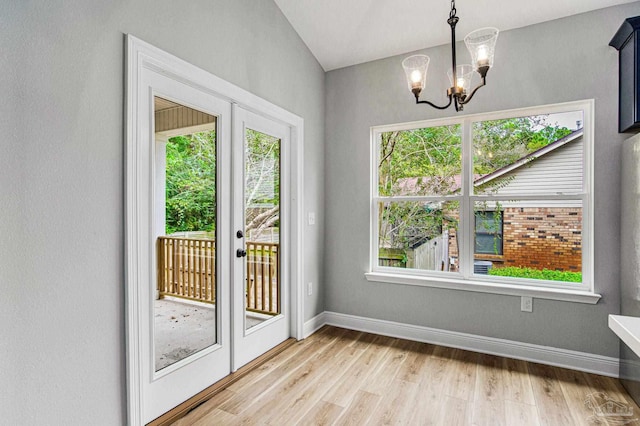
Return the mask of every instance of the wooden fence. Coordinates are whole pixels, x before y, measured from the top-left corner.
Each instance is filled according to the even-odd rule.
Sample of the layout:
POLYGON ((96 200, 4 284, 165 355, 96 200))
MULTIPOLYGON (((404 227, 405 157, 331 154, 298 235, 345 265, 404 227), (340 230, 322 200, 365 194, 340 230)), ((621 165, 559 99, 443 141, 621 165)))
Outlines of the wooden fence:
POLYGON ((417 269, 426 270, 449 271, 449 235, 447 230, 443 234, 427 241, 414 249, 413 258, 414 256, 414 265, 410 266, 417 269))
POLYGON ((404 250, 400 249, 380 248, 378 255, 378 266, 392 267, 401 268, 406 268, 406 255, 404 250))
MULTIPOLYGON (((200 239, 162 236, 157 239, 158 266, 157 277, 158 289, 160 297, 169 296, 188 299, 200 302, 215 304, 215 241, 210 239, 200 239)), ((246 310, 273 315, 280 313, 280 294, 279 290, 280 272, 279 244, 273 243, 247 242, 246 277, 246 310)))

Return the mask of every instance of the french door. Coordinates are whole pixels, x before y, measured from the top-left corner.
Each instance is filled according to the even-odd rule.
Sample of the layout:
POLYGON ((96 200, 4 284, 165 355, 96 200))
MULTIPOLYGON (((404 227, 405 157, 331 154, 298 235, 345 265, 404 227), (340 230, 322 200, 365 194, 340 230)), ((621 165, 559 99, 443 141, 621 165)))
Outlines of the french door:
POLYGON ((233 327, 234 331, 233 348, 233 371, 290 337, 289 302, 289 220, 289 162, 290 128, 284 125, 235 106, 234 111, 233 179, 234 187, 233 216, 236 259, 233 270, 233 327))
POLYGON ((153 188, 149 227, 141 227, 141 232, 148 231, 149 258, 145 259, 148 275, 142 282, 145 290, 140 292, 140 323, 141 341, 143 416, 145 423, 152 420, 229 374, 231 370, 231 257, 229 252, 231 213, 228 207, 231 189, 230 173, 219 166, 229 163, 231 152, 231 125, 232 115, 230 103, 158 73, 146 72, 143 81, 148 90, 147 102, 139 106, 150 120, 148 131, 148 145, 140 154, 149 156, 149 188, 153 188), (189 209, 202 209, 197 216, 204 222, 186 232, 179 222, 180 214, 196 217, 189 209), (194 204, 182 209, 180 202, 194 204))
POLYGON ((148 423, 200 392, 291 336, 291 316, 301 316, 291 309, 291 270, 298 274, 292 247, 300 244, 292 235, 292 219, 300 206, 291 204, 291 132, 294 116, 129 36, 129 49, 142 48, 129 56, 128 106, 126 232, 127 348, 129 424, 148 423), (256 110, 269 110, 263 116, 246 110, 231 101, 233 93, 256 110))

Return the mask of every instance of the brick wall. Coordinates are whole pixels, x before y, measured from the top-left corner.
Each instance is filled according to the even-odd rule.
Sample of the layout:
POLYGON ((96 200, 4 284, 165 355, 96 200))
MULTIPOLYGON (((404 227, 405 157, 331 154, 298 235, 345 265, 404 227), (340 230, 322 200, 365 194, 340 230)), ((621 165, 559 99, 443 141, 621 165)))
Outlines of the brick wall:
POLYGON ((526 208, 505 208, 503 219, 503 256, 506 266, 516 266, 577 272, 581 271, 582 251, 581 240, 582 208, 542 208, 528 207, 526 208))
MULTIPOLYGON (((581 272, 582 250, 582 212, 582 208, 538 207, 528 207, 518 208, 513 207, 503 209, 503 255, 491 255, 479 254, 475 255, 475 260, 489 260, 494 263, 494 267, 513 266, 576 272, 581 272)), ((457 259, 452 266, 452 270, 458 270, 458 250, 455 229, 450 229, 449 256, 457 259)))

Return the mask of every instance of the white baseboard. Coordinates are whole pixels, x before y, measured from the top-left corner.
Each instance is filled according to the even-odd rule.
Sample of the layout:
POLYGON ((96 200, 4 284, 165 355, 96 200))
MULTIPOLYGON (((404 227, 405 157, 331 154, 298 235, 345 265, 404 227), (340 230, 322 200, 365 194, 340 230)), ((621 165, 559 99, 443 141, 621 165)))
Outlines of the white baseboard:
POLYGON ((618 377, 619 365, 619 360, 615 358, 575 351, 520 342, 431 328, 332 312, 323 312, 305 323, 303 334, 307 337, 324 325, 329 325, 376 334, 428 343, 517 359, 613 377, 618 377))
POLYGON ((323 312, 309 320, 304 323, 303 332, 303 338, 306 338, 317 331, 319 329, 326 324, 326 312, 323 312))

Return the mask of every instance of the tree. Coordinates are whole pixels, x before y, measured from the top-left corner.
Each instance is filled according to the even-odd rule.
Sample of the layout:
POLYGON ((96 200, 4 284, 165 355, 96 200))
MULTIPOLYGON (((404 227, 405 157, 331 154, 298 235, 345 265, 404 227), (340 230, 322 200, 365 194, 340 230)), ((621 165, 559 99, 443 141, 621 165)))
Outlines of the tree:
MULTIPOLYGON (((193 231, 215 232, 216 220, 216 135, 215 130, 170 138, 167 144, 166 155, 166 233, 193 231)), ((261 231, 267 228, 279 225, 280 189, 280 140, 276 138, 247 128, 245 142, 245 180, 246 232, 253 230, 261 231)))
POLYGON ((245 135, 245 231, 249 236, 249 232, 254 230, 259 234, 270 227, 279 227, 280 209, 280 139, 248 128, 245 135))
POLYGON ((383 196, 416 194, 443 194, 449 192, 455 176, 461 174, 461 150, 459 125, 453 125, 384 133, 381 138, 380 145, 379 180, 379 193, 383 196))
MULTIPOLYGON (((456 190, 456 176, 461 175, 461 149, 459 125, 453 125, 385 133, 381 135, 380 146, 379 179, 379 192, 381 196, 406 195, 444 195, 456 190)), ((442 233, 443 213, 442 206, 437 203, 432 205, 418 202, 389 202, 378 205, 380 247, 405 248, 415 246, 442 233)))
POLYGON ((200 231, 215 232, 216 216, 216 137, 215 130, 170 138, 167 144, 166 153, 166 233, 189 231, 200 231))
POLYGON ((499 120, 489 120, 474 123, 473 128, 474 162, 474 174, 479 175, 487 174, 513 163, 519 159, 571 133, 571 131, 565 127, 552 126, 547 123, 547 116, 540 116, 522 117, 499 120))

